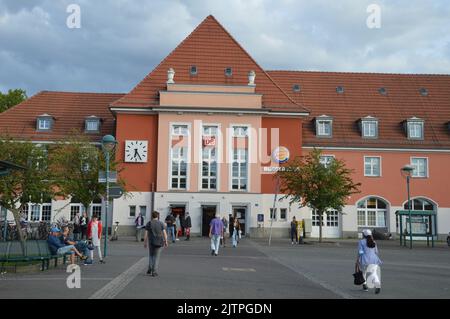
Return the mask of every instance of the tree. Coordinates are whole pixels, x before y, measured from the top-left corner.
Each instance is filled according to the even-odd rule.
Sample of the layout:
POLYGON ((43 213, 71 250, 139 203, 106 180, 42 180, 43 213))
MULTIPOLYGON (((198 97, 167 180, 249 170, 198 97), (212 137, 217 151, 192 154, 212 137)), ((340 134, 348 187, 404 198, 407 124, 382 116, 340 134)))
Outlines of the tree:
POLYGON ((25 237, 21 230, 20 217, 23 208, 28 202, 41 203, 43 198, 52 197, 54 190, 51 184, 49 172, 47 168, 49 164, 45 148, 41 147, 36 147, 36 145, 28 141, 18 141, 6 136, 0 138, 0 160, 8 161, 26 168, 25 170, 15 170, 5 176, 0 176, 0 205, 13 213, 14 218, 18 235, 22 245, 23 253, 25 250, 25 237))
POLYGON ((305 156, 295 158, 294 160, 286 165, 283 170, 280 170, 277 174, 280 179, 280 191, 285 194, 285 197, 290 199, 291 204, 295 202, 302 206, 306 206, 316 211, 319 217, 319 242, 322 242, 322 226, 323 214, 329 209, 335 209, 341 212, 349 195, 359 192, 360 183, 354 183, 351 177, 353 170, 346 168, 344 160, 334 159, 329 165, 325 165, 320 162, 321 152, 320 150, 315 149, 305 156))
MULTIPOLYGON (((72 131, 67 138, 59 142, 53 147, 51 152, 52 164, 51 168, 54 184, 58 190, 58 194, 65 197, 69 196, 77 198, 87 209, 94 200, 106 195, 106 185, 98 181, 99 175, 99 171, 105 171, 105 160, 103 152, 101 148, 91 143, 89 139, 77 131, 72 131)), ((113 160, 110 161, 111 171, 117 167, 117 163, 113 160)), ((119 179, 118 183, 122 188, 126 185, 123 180, 119 179)), ((114 159, 113 155, 110 159, 114 159)))
POLYGON ((27 96, 25 90, 19 89, 10 90, 7 92, 9 93, 4 94, 0 91, 0 113, 22 102, 27 99, 27 96))

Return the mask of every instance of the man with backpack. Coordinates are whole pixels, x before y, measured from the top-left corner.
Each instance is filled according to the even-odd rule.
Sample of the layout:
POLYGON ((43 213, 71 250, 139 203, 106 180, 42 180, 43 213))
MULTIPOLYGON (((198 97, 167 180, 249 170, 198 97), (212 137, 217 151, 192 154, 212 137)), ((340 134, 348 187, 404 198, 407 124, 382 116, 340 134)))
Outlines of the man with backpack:
POLYGON ((158 266, 162 248, 168 246, 167 234, 164 223, 159 220, 159 214, 157 211, 153 211, 151 217, 153 218, 147 224, 145 228, 144 243, 144 247, 149 249, 149 266, 147 274, 154 277, 158 276, 158 266))

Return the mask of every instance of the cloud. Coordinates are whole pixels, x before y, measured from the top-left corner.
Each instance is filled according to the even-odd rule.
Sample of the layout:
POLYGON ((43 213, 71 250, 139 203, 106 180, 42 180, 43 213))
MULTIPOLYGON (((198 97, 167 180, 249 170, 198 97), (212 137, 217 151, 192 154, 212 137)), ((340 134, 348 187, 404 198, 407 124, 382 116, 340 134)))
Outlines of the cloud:
POLYGON ((28 1, 2 0, 0 7, 0 89, 25 88, 30 95, 40 90, 92 91, 105 92, 127 92, 147 74, 209 14, 213 14, 255 59, 263 68, 272 69, 428 73, 450 73, 450 20, 450 9, 445 0, 437 0, 429 3, 418 0, 407 1, 345 0, 332 2, 327 0, 305 1, 288 0, 274 1, 244 0, 215 1, 199 0, 162 0, 133 2, 122 0, 97 1, 79 0, 38 0, 28 1), (367 6, 373 3, 381 5, 382 29, 370 29, 366 26, 367 6), (67 6, 75 2, 81 6, 81 29, 70 29, 66 28, 67 6))

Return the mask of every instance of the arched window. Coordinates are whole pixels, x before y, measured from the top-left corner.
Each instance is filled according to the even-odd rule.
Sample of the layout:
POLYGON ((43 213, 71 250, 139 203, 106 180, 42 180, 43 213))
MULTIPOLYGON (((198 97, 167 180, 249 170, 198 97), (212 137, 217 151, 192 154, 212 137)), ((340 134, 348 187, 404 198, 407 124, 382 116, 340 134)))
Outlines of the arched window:
MULTIPOLYGON (((422 198, 415 198, 410 201, 410 204, 412 201, 412 205, 411 210, 416 210, 431 211, 435 210, 435 205, 430 201, 426 199, 422 198)), ((404 209, 406 210, 410 209, 409 208, 408 202, 404 204, 404 209)))
POLYGON ((357 204, 357 219, 358 227, 386 227, 387 210, 387 206, 386 202, 378 198, 374 197, 371 197, 360 201, 357 204))

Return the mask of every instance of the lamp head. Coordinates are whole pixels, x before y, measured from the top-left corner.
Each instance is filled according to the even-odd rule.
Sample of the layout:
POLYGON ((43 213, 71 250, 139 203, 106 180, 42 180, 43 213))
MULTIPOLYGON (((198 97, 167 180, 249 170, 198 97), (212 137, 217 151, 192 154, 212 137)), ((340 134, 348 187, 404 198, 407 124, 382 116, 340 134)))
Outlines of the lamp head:
POLYGON ((405 166, 401 168, 401 171, 404 176, 409 177, 411 176, 414 169, 414 167, 408 164, 406 165, 405 166))
POLYGON ((102 139, 102 146, 105 150, 110 151, 112 151, 115 147, 117 143, 117 142, 114 137, 115 136, 109 135, 104 135, 102 139))

